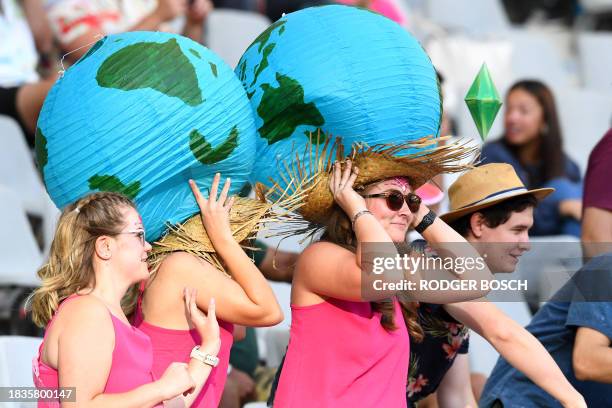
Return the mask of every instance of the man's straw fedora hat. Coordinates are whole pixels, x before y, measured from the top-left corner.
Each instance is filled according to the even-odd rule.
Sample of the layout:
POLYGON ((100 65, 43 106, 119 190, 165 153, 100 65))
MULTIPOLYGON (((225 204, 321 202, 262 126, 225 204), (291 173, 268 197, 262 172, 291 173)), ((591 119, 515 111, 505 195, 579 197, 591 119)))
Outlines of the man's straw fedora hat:
POLYGON ((527 190, 511 165, 503 163, 490 163, 470 170, 463 174, 450 186, 448 194, 450 211, 440 216, 443 221, 450 223, 466 215, 494 205, 510 198, 531 194, 539 201, 555 191, 553 188, 544 188, 527 190))

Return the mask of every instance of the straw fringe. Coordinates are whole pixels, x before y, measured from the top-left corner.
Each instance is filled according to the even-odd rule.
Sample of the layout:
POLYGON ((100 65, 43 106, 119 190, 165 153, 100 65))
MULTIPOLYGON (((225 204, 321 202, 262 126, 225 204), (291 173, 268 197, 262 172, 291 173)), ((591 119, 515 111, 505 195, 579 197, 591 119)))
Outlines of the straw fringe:
MULTIPOLYGON (((259 250, 246 244, 256 237, 259 231, 263 229, 266 223, 287 221, 297 217, 293 212, 299 205, 299 200, 289 195, 286 188, 283 192, 276 183, 271 189, 266 189, 259 182, 255 187, 256 199, 237 197, 230 211, 230 227, 233 237, 245 249, 259 250), (272 194, 275 198, 272 202, 270 198, 272 194)), ((200 214, 196 214, 183 223, 169 226, 169 232, 154 244, 148 260, 151 273, 155 273, 167 255, 179 251, 186 252, 206 261, 222 272, 229 276, 222 261, 218 256, 213 245, 204 228, 200 214)))
POLYGON ((412 189, 416 189, 440 173, 451 173, 460 172, 474 167, 478 150, 478 146, 471 146, 471 140, 461 139, 445 145, 437 146, 438 142, 449 139, 450 137, 435 138, 431 136, 399 144, 379 144, 371 146, 364 144, 353 144, 349 155, 345 157, 341 138, 337 138, 331 143, 332 138, 328 135, 322 149, 318 143, 314 152, 312 147, 313 143, 308 143, 301 161, 297 153, 291 164, 282 163, 286 175, 279 171, 281 180, 288 186, 290 196, 297 202, 293 209, 298 211, 301 217, 294 217, 285 221, 283 230, 272 235, 277 236, 286 236, 304 233, 308 239, 320 230, 334 205, 334 199, 329 187, 329 180, 334 160, 340 160, 343 166, 348 157, 360 170, 354 185, 357 190, 371 183, 393 177, 407 177, 410 181, 412 189), (405 150, 417 148, 421 151, 401 157, 395 156, 405 150), (309 171, 305 168, 304 163, 309 164, 309 171))

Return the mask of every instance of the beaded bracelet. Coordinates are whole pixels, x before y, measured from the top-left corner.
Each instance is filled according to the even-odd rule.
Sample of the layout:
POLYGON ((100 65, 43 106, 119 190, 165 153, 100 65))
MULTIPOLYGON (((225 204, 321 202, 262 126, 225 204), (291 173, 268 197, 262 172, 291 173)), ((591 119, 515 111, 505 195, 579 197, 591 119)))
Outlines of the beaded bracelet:
POLYGON ((359 217, 365 214, 369 214, 372 215, 372 214, 369 210, 365 209, 358 212, 354 215, 351 222, 353 230, 354 230, 355 224, 355 223, 359 217))

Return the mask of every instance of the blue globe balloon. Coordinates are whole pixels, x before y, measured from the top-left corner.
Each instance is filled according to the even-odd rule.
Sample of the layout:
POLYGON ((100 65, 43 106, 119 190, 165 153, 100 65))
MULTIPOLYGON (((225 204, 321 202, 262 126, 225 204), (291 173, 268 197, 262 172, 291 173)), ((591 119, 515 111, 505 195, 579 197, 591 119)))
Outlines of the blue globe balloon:
MULTIPOLYGON (((309 133, 319 131, 342 137, 346 149, 355 141, 369 144, 406 142, 427 136, 438 136, 442 111, 440 90, 435 70, 429 58, 417 40, 396 23, 382 16, 366 10, 345 6, 333 5, 305 9, 285 16, 266 29, 244 53, 235 71, 245 87, 255 114, 255 124, 257 128, 257 160, 252 177, 253 181, 267 182, 269 177, 279 180, 278 172, 285 172, 274 164, 278 160, 292 160, 296 152, 302 157, 309 133)), ((401 154, 415 153, 414 149, 401 154)))
POLYGON ((93 191, 118 191, 134 199, 142 216, 149 237, 155 239, 161 236, 167 224, 181 222, 199 210, 187 182, 189 178, 195 179, 205 195, 216 171, 232 178, 232 194, 240 190, 251 173, 255 155, 255 130, 252 112, 245 92, 232 70, 216 55, 198 43, 178 35, 156 32, 131 32, 105 37, 99 41, 56 82, 47 97, 39 118, 36 140, 37 159, 48 191, 58 209, 93 191))

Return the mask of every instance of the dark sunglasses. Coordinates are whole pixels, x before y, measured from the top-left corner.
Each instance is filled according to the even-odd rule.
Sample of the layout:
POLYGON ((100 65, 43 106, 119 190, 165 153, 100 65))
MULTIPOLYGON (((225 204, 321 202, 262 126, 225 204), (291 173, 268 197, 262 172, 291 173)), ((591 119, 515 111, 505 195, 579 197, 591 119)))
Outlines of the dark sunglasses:
POLYGON ((387 192, 375 194, 363 195, 364 198, 385 198, 388 208, 393 211, 399 211, 402 207, 405 202, 408 206, 409 210, 413 213, 418 212, 422 199, 417 195, 411 192, 405 195, 398 191, 393 190, 387 192))

